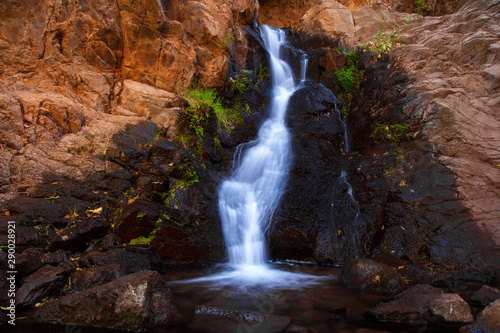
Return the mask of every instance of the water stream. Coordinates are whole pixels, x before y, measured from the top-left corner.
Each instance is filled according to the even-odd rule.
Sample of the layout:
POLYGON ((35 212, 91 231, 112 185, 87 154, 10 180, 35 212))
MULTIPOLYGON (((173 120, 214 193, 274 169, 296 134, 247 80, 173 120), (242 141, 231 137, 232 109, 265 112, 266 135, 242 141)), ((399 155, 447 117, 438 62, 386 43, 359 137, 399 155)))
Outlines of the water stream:
POLYGON ((247 266, 263 266, 267 260, 265 236, 272 215, 278 204, 285 186, 291 159, 290 136, 285 124, 285 116, 290 96, 297 90, 298 86, 295 82, 290 66, 280 58, 280 48, 285 42, 285 36, 284 31, 266 26, 262 26, 261 31, 264 42, 270 56, 271 72, 273 87, 269 119, 260 128, 257 139, 252 147, 247 149, 237 168, 229 179, 221 185, 219 193, 219 207, 230 264, 236 269, 243 269, 247 266))
POLYGON ((162 17, 164 23, 166 20, 166 18, 162 2, 160 1, 162 0, 156 0, 158 5, 158 9, 162 17))

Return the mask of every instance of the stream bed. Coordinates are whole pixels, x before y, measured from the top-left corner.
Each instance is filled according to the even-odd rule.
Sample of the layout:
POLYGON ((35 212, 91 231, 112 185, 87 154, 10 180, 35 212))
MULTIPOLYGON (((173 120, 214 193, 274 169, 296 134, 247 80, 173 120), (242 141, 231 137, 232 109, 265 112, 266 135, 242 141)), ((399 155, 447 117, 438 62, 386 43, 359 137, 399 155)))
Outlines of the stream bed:
MULTIPOLYGON (((292 283, 290 289, 284 285, 271 289, 256 281, 253 286, 247 283, 234 284, 234 280, 224 280, 224 275, 227 270, 226 264, 207 268, 170 270, 162 274, 168 282, 181 316, 180 322, 176 325, 159 326, 147 331, 147 333, 231 332, 244 333, 259 332, 328 332, 349 333, 404 332, 439 332, 444 333, 458 332, 457 328, 447 327, 434 327, 429 324, 397 325, 379 322, 365 315, 365 310, 389 298, 375 295, 350 291, 341 284, 341 268, 291 263, 271 263, 272 271, 296 273, 291 275, 309 275, 310 281, 301 280, 302 286, 292 283)), ((73 326, 41 325, 31 326, 18 325, 6 328, 5 333, 32 333, 39 332, 62 333, 119 333, 125 331, 73 326)))

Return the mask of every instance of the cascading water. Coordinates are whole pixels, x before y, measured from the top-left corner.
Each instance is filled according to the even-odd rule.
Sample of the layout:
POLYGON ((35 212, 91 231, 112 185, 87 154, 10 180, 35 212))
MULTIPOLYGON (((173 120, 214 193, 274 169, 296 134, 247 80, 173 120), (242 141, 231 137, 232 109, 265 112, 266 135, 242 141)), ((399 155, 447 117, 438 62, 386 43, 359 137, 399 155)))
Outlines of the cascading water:
POLYGON ((164 11, 163 5, 161 1, 162 0, 156 0, 158 5, 158 9, 162 16, 163 22, 167 21, 166 20, 166 17, 164 11))
POLYGON ((265 237, 272 215, 278 204, 285 186, 291 159, 290 136, 285 124, 285 117, 289 99, 298 87, 295 82, 291 68, 285 61, 280 58, 280 48, 285 42, 285 36, 284 31, 266 26, 261 26, 262 37, 270 56, 271 73, 273 88, 269 119, 260 128, 257 139, 242 158, 238 157, 238 167, 233 173, 231 177, 222 184, 219 193, 219 207, 230 264, 236 267, 241 266, 253 266, 264 265, 267 259, 265 237))
POLYGON ((280 49, 286 43, 284 31, 263 25, 260 32, 266 48, 269 53, 272 83, 272 96, 269 118, 261 126, 256 140, 238 146, 233 159, 233 172, 230 178, 222 183, 219 190, 219 208, 229 260, 230 270, 208 276, 190 280, 183 280, 182 283, 195 282, 207 282, 217 285, 231 285, 242 291, 249 289, 254 293, 256 284, 265 289, 301 287, 317 283, 323 277, 289 272, 275 269, 268 262, 266 239, 266 233, 270 227, 271 218, 280 200, 286 184, 292 159, 290 135, 285 124, 285 118, 289 100, 295 91, 301 88, 304 83, 306 75, 307 58, 302 54, 300 77, 296 80, 290 67, 280 56, 280 49))

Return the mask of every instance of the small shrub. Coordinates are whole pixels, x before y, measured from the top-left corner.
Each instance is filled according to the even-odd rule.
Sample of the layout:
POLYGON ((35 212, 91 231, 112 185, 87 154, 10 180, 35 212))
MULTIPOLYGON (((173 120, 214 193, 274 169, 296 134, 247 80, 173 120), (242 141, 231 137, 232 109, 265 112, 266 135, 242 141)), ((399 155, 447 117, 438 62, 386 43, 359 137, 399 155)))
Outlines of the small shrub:
POLYGON ((423 10, 424 6, 424 0, 416 0, 415 3, 415 7, 414 9, 415 13, 422 15, 424 14, 423 10))
POLYGON ((333 74, 338 77, 338 82, 342 89, 348 93, 353 91, 356 86, 357 86, 361 79, 361 74, 357 69, 355 65, 357 60, 357 56, 355 52, 351 51, 343 53, 347 58, 347 65, 338 71, 333 74))
POLYGON ((403 45, 398 40, 400 29, 394 28, 390 33, 390 37, 387 37, 388 33, 384 30, 377 32, 373 37, 374 40, 363 44, 362 47, 363 51, 368 51, 378 53, 378 58, 381 58, 383 54, 385 54, 391 51, 395 48, 403 45))
POLYGON ((394 146, 398 146, 403 138, 411 136, 409 135, 411 134, 406 131, 410 128, 410 124, 400 125, 402 124, 391 124, 393 125, 376 123, 373 126, 373 131, 369 136, 376 139, 375 143, 381 143, 386 142, 394 146))
POLYGON ((204 133, 204 121, 208 118, 210 110, 213 110, 219 126, 224 128, 229 132, 234 125, 240 119, 238 114, 228 109, 227 111, 223 106, 221 100, 218 96, 214 88, 192 88, 185 93, 183 97, 189 101, 190 105, 187 109, 188 119, 189 117, 189 125, 195 132, 199 140, 202 140, 204 133))

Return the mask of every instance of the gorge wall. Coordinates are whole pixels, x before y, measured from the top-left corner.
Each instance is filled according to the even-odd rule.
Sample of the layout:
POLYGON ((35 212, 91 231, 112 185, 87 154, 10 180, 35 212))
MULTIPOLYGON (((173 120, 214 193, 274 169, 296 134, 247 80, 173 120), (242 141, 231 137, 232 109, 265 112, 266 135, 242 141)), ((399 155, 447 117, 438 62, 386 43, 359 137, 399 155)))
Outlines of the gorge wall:
MULTIPOLYGON (((127 266, 127 273, 160 267, 204 265, 224 261, 225 251, 217 208, 217 187, 229 174, 236 145, 253 139, 269 100, 265 70, 267 59, 253 25, 258 22, 289 28, 289 38, 309 54, 308 85, 292 98, 294 107, 287 120, 294 136, 294 162, 288 187, 269 234, 271 253, 275 259, 309 260, 330 265, 351 257, 349 233, 359 232, 358 244, 364 257, 387 253, 401 257, 415 255, 444 266, 500 265, 500 143, 500 73, 499 2, 494 0, 426 1, 422 11, 433 16, 415 15, 415 1, 273 1, 261 0, 187 1, 15 0, 0 2, 0 244, 7 242, 7 221, 17 221, 17 250, 24 255, 27 276, 45 264, 64 267, 64 277, 76 272, 76 267, 127 266), (189 103, 185 94, 192 86, 216 88, 227 109, 237 109, 241 119, 226 128, 217 123, 215 111, 209 108, 200 136, 189 118, 189 103), (357 50, 356 69, 364 72, 348 106, 347 121, 352 143, 351 153, 342 149, 341 107, 333 94, 343 94, 336 72, 347 64, 346 49, 357 50), (390 35, 394 28, 399 31, 391 53, 361 52, 361 45, 383 30, 390 35), (346 185, 334 188, 344 169, 361 211, 355 227, 351 225, 354 210, 338 211, 332 208, 345 203, 346 185), (131 240, 151 237, 149 244, 130 246, 131 240), (240 92, 228 77, 246 86, 240 92), (404 137, 389 130, 404 127, 404 137)), ((38 301, 34 298, 24 304, 29 307, 38 301)))

